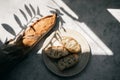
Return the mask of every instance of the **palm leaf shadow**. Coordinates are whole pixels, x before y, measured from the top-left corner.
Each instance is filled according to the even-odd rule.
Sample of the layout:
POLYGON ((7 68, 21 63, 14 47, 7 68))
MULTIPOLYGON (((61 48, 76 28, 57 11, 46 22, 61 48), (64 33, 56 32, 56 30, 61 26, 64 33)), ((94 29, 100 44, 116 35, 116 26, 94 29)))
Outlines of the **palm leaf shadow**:
POLYGON ((17 15, 14 14, 14 17, 20 28, 24 29, 24 28, 20 20, 17 15))
POLYGON ((5 30, 12 34, 14 36, 16 36, 16 34, 14 30, 10 25, 4 23, 2 24, 1 24, 5 30))
MULTIPOLYGON (((22 10, 20 8, 19 10, 27 22, 24 26, 22 23, 22 22, 17 15, 14 14, 14 18, 18 24, 21 29, 22 27, 22 30, 26 28, 29 23, 31 23, 32 19, 34 19, 36 16, 37 15, 43 16, 40 14, 40 10, 38 6, 37 7, 37 12, 31 4, 27 5, 25 3, 24 7, 28 14, 24 14, 26 13, 22 10), (32 18, 29 20, 28 21, 28 16, 26 15, 28 15, 32 18), (33 14, 32 15, 32 13, 33 13, 33 14)), ((20 32, 21 32, 21 31, 20 30, 20 32)))
POLYGON ((62 17, 62 16, 65 14, 61 13, 61 11, 55 8, 53 8, 49 6, 46 6, 50 8, 50 9, 54 9, 49 11, 52 13, 57 13, 58 17, 59 20, 58 20, 60 23, 59 28, 61 28, 65 31, 66 31, 63 26, 63 25, 65 22, 62 17))
MULTIPOLYGON (((19 9, 20 13, 22 14, 26 21, 28 21, 25 23, 25 25, 22 24, 22 22, 20 19, 16 14, 13 14, 15 20, 19 26, 22 30, 26 28, 28 23, 29 24, 32 21, 32 19, 36 17, 36 15, 40 15, 40 16, 43 16, 40 14, 40 10, 39 7, 37 6, 37 12, 34 8, 30 3, 28 7, 26 4, 24 6, 26 11, 27 11, 28 14, 25 13, 23 10, 19 9), (29 15, 31 18, 30 20, 28 20, 28 16, 27 15, 29 15), (32 13, 34 14, 32 15, 32 13), (32 16, 34 16, 32 17, 32 16)), ((1 24, 3 26, 4 29, 14 36, 16 36, 16 34, 13 28, 9 24, 6 24, 6 23, 1 24)), ((0 44, 2 44, 2 42, 0 42, 0 44)), ((21 32, 21 31, 20 31, 21 32)))
POLYGON ((19 9, 19 10, 25 19, 27 22, 28 20, 28 19, 26 15, 23 10, 19 9))
POLYGON ((26 10, 30 17, 32 17, 32 13, 28 6, 25 4, 24 6, 26 10))
POLYGON ((32 19, 36 18, 37 15, 42 16, 42 14, 40 14, 40 10, 38 6, 37 7, 37 12, 35 9, 31 4, 27 5, 26 4, 24 5, 26 12, 27 10, 28 15, 32 18, 29 20, 27 18, 27 14, 26 16, 25 12, 20 9, 20 13, 21 12, 23 16, 27 21, 26 25, 28 25, 32 20, 32 19))
POLYGON ((38 6, 37 7, 37 15, 40 15, 42 17, 44 15, 40 14, 40 10, 38 6))
POLYGON ((36 14, 35 10, 31 4, 29 4, 30 7, 34 15, 36 15, 36 14))
MULTIPOLYGON (((38 7, 36 12, 35 10, 31 4, 30 3, 28 7, 27 5, 24 6, 26 11, 28 12, 26 14, 23 10, 19 9, 19 10, 22 15, 22 17, 24 17, 27 22, 25 23, 26 25, 25 25, 23 24, 21 19, 18 15, 14 14, 13 15, 15 20, 18 24, 20 26, 17 26, 23 29, 17 34, 19 37, 19 33, 25 30, 26 27, 30 27, 28 26, 27 25, 27 24, 31 22, 32 20, 32 19, 36 18, 36 15, 40 14, 38 15, 42 15, 40 13, 39 7, 38 7), (29 21, 28 19, 30 18, 28 18, 30 15, 31 19, 29 21)), ((4 54, 6 55, 5 58, 3 59, 8 59, 8 61, 3 60, 5 61, 3 62, 7 64, 10 63, 10 65, 6 67, 8 68, 12 66, 14 66, 14 62, 15 64, 20 62, 20 60, 22 60, 24 58, 19 56, 19 52, 21 53, 21 51, 17 51, 18 52, 13 52, 16 53, 13 57, 13 54, 9 54, 10 57, 6 57, 7 56, 9 55, 4 54), (17 53, 18 56, 16 56, 17 53), (22 59, 20 59, 21 57, 22 59)), ((18 37, 17 37, 15 32, 13 28, 8 24, 7 23, 3 23, 1 24, 6 31, 15 36, 14 40, 16 40, 16 37, 18 40, 18 37)), ((8 47, 9 49, 9 44, 8 46, 4 45, 5 44, 7 44, 8 41, 9 43, 8 38, 6 38, 5 43, 3 42, 0 40, 0 49, 3 48, 4 49, 3 47, 5 46, 5 48, 8 47)), ((14 48, 10 49, 11 52, 11 50, 16 51, 16 49, 17 48, 12 49, 14 48)), ((1 71, 1 66, 0 69, 1 71)), ((16 47, 16 45, 14 46, 16 47)), ((10 46, 11 48, 11 45, 10 46)), ((6 68, 5 69, 6 71, 6 68)))

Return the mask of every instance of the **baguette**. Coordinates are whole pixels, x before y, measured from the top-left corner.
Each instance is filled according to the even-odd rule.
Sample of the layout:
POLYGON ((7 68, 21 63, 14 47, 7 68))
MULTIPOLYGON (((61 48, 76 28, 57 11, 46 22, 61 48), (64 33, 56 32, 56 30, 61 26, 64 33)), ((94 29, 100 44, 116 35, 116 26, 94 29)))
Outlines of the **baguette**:
POLYGON ((42 37, 52 29, 56 22, 56 16, 57 18, 56 14, 52 14, 54 15, 50 15, 45 17, 38 20, 36 21, 38 22, 36 22, 31 26, 26 29, 24 33, 22 42, 24 46, 31 46, 35 44, 37 40, 41 39, 42 37))
POLYGON ((0 58, 1 56, 0 67, 0 74, 4 74, 2 73, 5 72, 12 68, 15 64, 19 62, 26 57, 29 51, 34 48, 34 47, 41 38, 51 30, 54 26, 56 22, 56 18, 57 16, 56 14, 52 14, 54 15, 47 16, 36 21, 32 26, 28 26, 26 29, 21 31, 14 39, 10 39, 10 40, 5 42, 1 47, 0 49, 1 51, 0 56, 1 54, 0 58))
POLYGON ((2 46, 2 50, 8 52, 6 53, 11 53, 11 50, 14 54, 14 51, 16 51, 16 49, 19 50, 16 48, 21 48, 21 55, 23 54, 27 54, 27 52, 33 48, 37 43, 38 42, 39 42, 41 38, 51 30, 54 26, 56 22, 57 15, 55 14, 51 15, 50 15, 42 18, 38 20, 34 23, 33 24, 32 26, 28 26, 26 29, 21 31, 14 39, 10 39, 10 40, 5 42, 2 46), (12 47, 12 50, 11 49, 12 47))

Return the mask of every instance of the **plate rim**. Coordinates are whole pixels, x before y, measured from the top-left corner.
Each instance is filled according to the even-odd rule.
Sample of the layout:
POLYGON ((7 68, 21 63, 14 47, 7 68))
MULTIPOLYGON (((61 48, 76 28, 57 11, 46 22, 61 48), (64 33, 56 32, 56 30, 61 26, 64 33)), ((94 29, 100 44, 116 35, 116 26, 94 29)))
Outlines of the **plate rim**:
MULTIPOLYGON (((48 70, 55 74, 55 75, 63 77, 70 77, 76 75, 84 70, 88 64, 91 56, 91 49, 89 44, 88 41, 78 32, 77 31, 66 28, 67 31, 74 31, 74 32, 79 34, 81 36, 82 36, 82 37, 86 42, 89 48, 89 53, 88 51, 89 54, 87 59, 88 59, 86 63, 87 64, 83 66, 81 70, 77 72, 70 75, 67 75, 63 74, 63 75, 59 73, 54 72, 56 71, 51 70, 49 66, 47 64, 45 60, 45 55, 46 57, 48 56, 44 54, 43 49, 42 51, 42 55, 44 63, 48 70)), ((50 35, 54 33, 55 31, 50 34, 50 35)), ((48 35, 48 37, 49 37, 49 36, 48 35)))

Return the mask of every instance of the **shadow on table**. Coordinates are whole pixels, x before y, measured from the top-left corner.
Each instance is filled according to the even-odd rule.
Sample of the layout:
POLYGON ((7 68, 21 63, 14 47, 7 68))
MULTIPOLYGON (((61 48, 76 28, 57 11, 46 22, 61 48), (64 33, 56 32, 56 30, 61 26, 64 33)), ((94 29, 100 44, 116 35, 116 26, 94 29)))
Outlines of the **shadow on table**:
MULTIPOLYGON (((44 37, 43 38, 31 51, 30 53, 29 51, 29 55, 27 55, 24 59, 20 60, 22 59, 18 60, 17 59, 16 60, 17 56, 11 57, 11 55, 9 55, 2 51, 2 48, 4 45, 8 40, 6 37, 6 39, 3 43, 0 39, 0 47, 1 45, 0 50, 0 71, 1 69, 0 73, 1 71, 0 75, 1 79, 3 76, 3 78, 7 78, 5 77, 10 74, 13 69, 18 65, 20 65, 17 63, 22 63, 26 58, 37 54, 37 51, 41 48, 46 37, 54 31, 59 28, 59 25, 60 17, 58 12, 57 16, 58 14, 58 19, 54 28, 44 37), (4 67, 1 67, 2 66, 4 67)), ((14 13, 14 18, 17 23, 22 30, 26 29, 28 24, 29 24, 31 23, 33 19, 42 17, 42 14, 40 14, 40 10, 38 6, 37 5, 37 9, 36 13, 35 10, 31 4, 30 3, 27 7, 26 3, 24 6, 26 11, 27 11, 27 15, 23 10, 19 9, 19 10, 25 19, 27 23, 26 24, 22 24, 22 22, 19 17, 15 14, 14 13), (27 17, 30 16, 31 18, 29 21, 27 17)), ((21 34, 21 30, 17 35, 15 32, 13 27, 6 23, 3 23, 1 24, 4 29, 15 37, 19 35, 20 32, 21 34)), ((63 23, 62 21, 61 24, 63 23)))
MULTIPOLYGON (((21 19, 20 21, 20 17, 19 19, 18 15, 15 14, 13 15, 16 22, 22 30, 26 28, 28 24, 30 24, 31 23, 33 19, 41 17, 43 16, 40 12, 40 10, 38 6, 37 5, 37 10, 35 10, 35 9, 31 4, 27 5, 25 3, 24 7, 27 13, 24 13, 26 12, 20 9, 19 10, 20 12, 23 16, 26 21, 26 23, 25 24, 21 24, 23 23, 21 19), (28 16, 32 17, 30 18, 32 19, 28 20, 28 16), (39 16, 40 17, 38 17, 38 16, 39 16)), ((14 30, 14 27, 6 23, 3 23, 1 24, 4 29, 11 34, 16 37, 17 35, 14 30)), ((0 40, 1 46, 3 44, 0 40)), ((19 33, 18 32, 18 34, 19 34, 19 33)))
MULTIPOLYGON (((83 0, 74 0, 76 1, 68 0, 62 0, 66 5, 76 13, 79 18, 77 19, 76 19, 69 14, 63 7, 60 7, 61 10, 70 17, 74 20, 79 21, 81 23, 85 23, 89 29, 93 31, 92 32, 96 34, 113 53, 113 55, 103 55, 102 54, 102 53, 97 52, 102 55, 99 55, 92 55, 91 59, 92 58, 87 70, 88 70, 84 75, 80 77, 79 78, 83 80, 102 80, 119 80, 120 78, 119 76, 120 72, 120 53, 119 55, 120 51, 120 34, 120 24, 111 12, 108 11, 108 9, 115 10, 120 10, 120 1, 118 0, 111 0, 107 1, 101 0, 102 1, 93 0, 95 1, 83 0), (92 70, 89 70, 90 69, 92 70)), ((96 42, 93 37, 89 35, 92 35, 93 34, 87 34, 91 39, 93 38, 93 41, 96 42)), ((86 32, 83 27, 81 25, 81 29, 83 28, 83 31, 86 33, 88 33, 86 29, 86 32)))
MULTIPOLYGON (((119 26, 120 26, 119 22, 106 10, 109 8, 118 9, 120 8, 118 0, 115 1, 117 2, 113 2, 113 0, 107 1, 103 0, 99 1, 79 0, 72 1, 74 0, 64 0, 64 3, 70 7, 79 17, 79 19, 77 19, 75 18, 62 7, 60 7, 61 11, 62 11, 74 20, 81 22, 84 22, 99 38, 112 50, 114 54, 109 56, 110 55, 92 55, 90 60, 87 66, 82 72, 75 76, 66 78, 57 76, 50 72, 45 66, 41 54, 37 54, 37 48, 31 52, 31 54, 23 61, 16 66, 9 74, 4 76, 6 78, 3 80, 50 80, 48 79, 55 80, 79 80, 77 79, 86 80, 119 80, 120 78, 119 76, 120 72, 120 54, 119 56, 120 51, 119 46, 120 48, 120 41, 119 43, 120 37, 120 30, 119 26), (118 37, 115 36, 117 35, 118 37), (32 54, 33 53, 35 54, 32 54)), ((101 54, 99 52, 95 54, 101 54)))
MULTIPOLYGON (((1 24, 4 29, 16 38, 21 32, 23 30, 27 28, 27 25, 31 23, 33 19, 38 18, 43 16, 40 14, 40 11, 38 5, 37 8, 36 12, 35 10, 31 4, 27 5, 25 3, 24 7, 27 13, 27 15, 23 10, 19 9, 20 13, 22 14, 26 21, 26 24, 22 24, 22 20, 20 20, 20 18, 15 14, 13 15, 15 20, 21 29, 21 31, 17 34, 15 33, 14 28, 15 27, 8 25, 10 24, 4 23, 1 24), (29 21, 27 17, 30 16, 31 18, 29 21)), ((13 56, 8 54, 7 53, 2 51, 2 49, 6 42, 9 41, 7 37, 6 39, 3 43, 0 39, 0 68, 0 72, 3 72, 1 70, 3 70, 4 73, 4 69, 1 69, 4 68, 5 68, 6 71, 7 67, 12 66, 12 64, 16 64, 17 62, 17 56, 13 56), (1 67, 1 66, 4 66, 2 68, 1 67)))

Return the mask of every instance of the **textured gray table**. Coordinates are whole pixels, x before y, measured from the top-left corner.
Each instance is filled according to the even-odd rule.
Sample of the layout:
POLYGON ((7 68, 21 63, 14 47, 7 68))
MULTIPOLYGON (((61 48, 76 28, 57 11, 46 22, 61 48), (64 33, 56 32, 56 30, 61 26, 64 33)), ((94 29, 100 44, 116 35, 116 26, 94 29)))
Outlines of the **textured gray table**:
POLYGON ((19 26, 23 26, 28 22, 25 20, 30 20, 34 15, 34 10, 43 16, 50 14, 52 13, 50 12, 56 11, 60 16, 60 24, 58 25, 65 27, 75 30, 81 33, 87 40, 91 48, 91 51, 92 55, 88 65, 87 66, 81 73, 75 76, 66 78, 59 77, 50 72, 45 66, 42 59, 41 52, 40 48, 36 49, 33 51, 31 53, 25 60, 15 66, 15 68, 10 72, 4 76, 4 80, 65 80, 95 80, 120 80, 120 30, 119 15, 120 10, 116 12, 116 15, 118 15, 117 20, 115 17, 112 12, 114 12, 116 11, 115 10, 120 8, 120 1, 116 0, 116 1, 111 0, 107 1, 103 0, 98 1, 98 0, 91 1, 87 0, 58 0, 60 1, 52 0, 10 0, 1 0, 0 3, 0 32, 0 46, 6 39, 8 39, 12 38, 23 28, 19 26), (25 13, 24 17, 21 13, 20 10, 21 10, 25 13), (29 9, 26 8, 28 7, 32 11, 32 15, 30 14, 29 9), (33 8, 33 11, 30 6, 30 4, 33 8))

